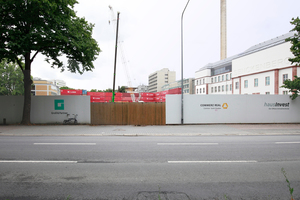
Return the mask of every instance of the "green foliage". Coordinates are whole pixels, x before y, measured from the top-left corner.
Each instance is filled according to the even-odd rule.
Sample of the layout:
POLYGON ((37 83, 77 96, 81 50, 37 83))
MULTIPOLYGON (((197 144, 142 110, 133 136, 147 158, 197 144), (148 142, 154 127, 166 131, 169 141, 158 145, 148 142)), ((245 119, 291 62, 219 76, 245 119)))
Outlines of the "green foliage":
POLYGON ((296 99, 298 96, 298 94, 300 90, 300 77, 295 76, 295 79, 293 81, 289 80, 285 80, 284 83, 284 85, 280 86, 284 88, 290 89, 289 92, 292 92, 292 95, 290 96, 292 100, 296 99))
POLYGON ((103 90, 91 89, 90 92, 112 92, 112 89, 108 88, 109 89, 103 90))
POLYGON ((22 95, 24 94, 23 75, 22 70, 14 63, 7 63, 6 60, 3 60, 0 64, 0 95, 22 95))
POLYGON ((31 64, 39 53, 46 56, 46 61, 51 64, 51 67, 57 67, 63 71, 67 69, 72 72, 78 72, 81 74, 86 71, 91 71, 94 67, 93 62, 101 51, 97 43, 92 37, 92 32, 94 25, 89 23, 83 18, 78 17, 73 9, 75 4, 79 2, 75 0, 0 0, 0 61, 7 58, 7 62, 17 63, 23 72, 24 76, 24 102, 22 124, 30 124, 31 90, 31 64), (68 64, 66 67, 61 59, 64 54, 68 60, 68 64), (26 65, 21 65, 23 60, 26 65))
POLYGON ((63 71, 65 67, 59 56, 65 54, 69 60, 67 68, 72 72, 77 72, 81 73, 92 70, 94 67, 92 61, 96 60, 95 55, 99 54, 100 50, 97 43, 92 37, 93 24, 89 24, 84 18, 77 17, 75 11, 73 10, 74 6, 77 2, 76 0, 63 0, 65 1, 49 0, 42 1, 36 0, 12 0, 8 1, 0 0, 0 20, 1 26, 0 33, 2 36, 0 40, 0 59, 7 58, 11 61, 15 62, 19 62, 26 53, 34 53, 29 62, 32 62, 38 52, 47 57, 46 61, 50 63, 52 67, 56 66, 63 71))
POLYGON ((60 87, 60 89, 65 89, 74 90, 74 88, 66 87, 68 86, 62 86, 64 87, 60 87))
POLYGON ((285 178, 288 185, 286 186, 288 186, 291 197, 291 200, 295 199, 293 197, 293 192, 294 190, 291 186, 289 180, 288 181, 286 170, 285 172, 284 168, 282 168, 281 171, 283 174, 285 178))
POLYGON ((124 86, 122 86, 118 88, 118 92, 123 93, 127 92, 126 91, 126 87, 124 86))
POLYGON ((108 89, 101 91, 104 92, 112 92, 112 89, 108 88, 108 89))
POLYGON ((296 65, 299 65, 300 63, 300 20, 298 16, 295 20, 295 18, 292 18, 292 21, 290 23, 295 26, 292 30, 292 31, 296 31, 295 32, 294 36, 286 39, 286 41, 290 41, 292 43, 292 47, 290 49, 293 54, 296 57, 294 58, 289 58, 289 61, 293 63, 292 64, 296 63, 296 65))

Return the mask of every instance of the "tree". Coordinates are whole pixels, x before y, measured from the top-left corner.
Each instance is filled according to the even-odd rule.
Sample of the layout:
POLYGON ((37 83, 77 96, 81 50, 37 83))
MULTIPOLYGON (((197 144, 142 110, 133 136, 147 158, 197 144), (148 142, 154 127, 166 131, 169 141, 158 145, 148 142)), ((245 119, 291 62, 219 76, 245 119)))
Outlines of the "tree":
POLYGON ((290 49, 292 53, 293 53, 295 57, 293 58, 289 58, 289 61, 293 63, 292 64, 296 63, 296 65, 299 65, 300 63, 300 20, 298 16, 295 20, 295 18, 292 18, 292 21, 290 23, 295 26, 291 31, 295 31, 295 32, 294 36, 286 39, 286 41, 290 41, 292 44, 291 48, 290 49))
POLYGON ((92 32, 94 25, 89 23, 83 18, 77 17, 74 10, 74 5, 79 2, 72 0, 0 0, 0 61, 6 58, 8 62, 17 63, 22 71, 24 76, 24 102, 22 124, 30 124, 31 90, 31 65, 37 55, 40 54, 47 56, 46 61, 51 64, 51 67, 56 67, 63 71, 67 69, 72 72, 78 72, 81 74, 86 71, 91 71, 94 67, 93 62, 100 51, 97 43, 92 37, 92 32), (68 60, 68 66, 64 66, 62 55, 65 55, 68 60), (25 66, 21 65, 24 60, 25 66))
POLYGON ((102 91, 105 92, 112 92, 112 89, 110 88, 107 89, 102 91))
POLYGON ((90 92, 100 92, 102 90, 92 89, 91 88, 90 92))
POLYGON ((118 92, 122 93, 126 93, 126 87, 124 86, 122 86, 118 88, 118 92))
POLYGON ((298 96, 298 94, 300 90, 300 77, 295 76, 295 79, 291 81, 292 80, 286 80, 284 81, 284 85, 280 87, 283 87, 291 90, 288 91, 293 93, 292 94, 291 96, 290 96, 292 100, 296 99, 298 96))
POLYGON ((3 60, 0 64, 0 95, 24 95, 24 91, 23 76, 22 70, 14 63, 7 63, 6 60, 3 60))
POLYGON ((65 89, 74 90, 74 88, 70 88, 66 86, 62 86, 64 87, 60 87, 60 89, 65 89))
MULTIPOLYGON (((293 54, 296 57, 292 58, 289 58, 289 61, 293 64, 295 63, 297 67, 300 63, 300 20, 298 16, 295 20, 295 18, 292 18, 292 20, 290 23, 295 26, 291 31, 295 31, 295 32, 294 36, 286 39, 286 41, 290 41, 292 45, 290 49, 293 54)), ((286 80, 285 79, 284 84, 282 87, 289 89, 290 89, 289 92, 292 92, 292 95, 290 96, 292 100, 296 99, 300 90, 300 77, 295 76, 295 79, 291 81, 292 80, 286 80)))

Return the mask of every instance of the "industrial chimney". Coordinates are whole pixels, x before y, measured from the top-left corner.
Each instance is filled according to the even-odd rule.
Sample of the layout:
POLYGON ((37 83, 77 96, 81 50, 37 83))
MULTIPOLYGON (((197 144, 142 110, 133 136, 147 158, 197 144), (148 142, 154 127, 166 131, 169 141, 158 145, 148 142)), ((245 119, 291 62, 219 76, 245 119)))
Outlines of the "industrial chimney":
POLYGON ((227 58, 227 36, 226 19, 226 0, 221 0, 221 4, 220 2, 221 8, 221 12, 220 16, 221 20, 221 49, 220 47, 221 53, 221 60, 227 58))

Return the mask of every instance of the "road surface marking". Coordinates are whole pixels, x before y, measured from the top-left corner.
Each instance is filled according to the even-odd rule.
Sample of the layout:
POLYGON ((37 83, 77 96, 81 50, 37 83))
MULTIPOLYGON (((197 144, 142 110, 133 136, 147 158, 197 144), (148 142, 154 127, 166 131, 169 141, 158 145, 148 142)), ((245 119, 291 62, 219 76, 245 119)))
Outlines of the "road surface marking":
POLYGON ((296 142, 298 141, 294 142, 275 142, 275 144, 300 144, 300 142, 296 142))
POLYGON ((0 160, 0 163, 77 163, 77 161, 47 161, 31 160, 0 160))
POLYGON ((235 161, 168 161, 168 163, 173 164, 180 164, 195 163, 255 163, 258 161, 252 160, 237 160, 235 161))
POLYGON ((157 143, 157 145, 174 145, 172 146, 179 145, 186 146, 201 145, 218 145, 218 143, 157 143))
POLYGON ((96 145, 96 143, 34 143, 34 145, 96 145))

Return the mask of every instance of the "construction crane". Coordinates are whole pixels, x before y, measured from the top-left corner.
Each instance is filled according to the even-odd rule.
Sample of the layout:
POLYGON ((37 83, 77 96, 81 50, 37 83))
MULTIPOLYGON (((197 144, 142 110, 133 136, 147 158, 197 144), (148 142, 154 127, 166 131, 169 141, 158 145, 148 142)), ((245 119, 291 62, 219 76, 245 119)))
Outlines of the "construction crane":
MULTIPOLYGON (((120 34, 119 33, 118 49, 121 56, 121 60, 124 67, 127 78, 127 82, 129 87, 132 88, 132 85, 130 75, 128 69, 127 62, 123 47, 122 42, 122 38, 120 34)), ((109 7, 111 14, 111 21, 110 19, 109 24, 113 24, 115 28, 116 25, 117 27, 117 19, 116 17, 113 9, 112 6, 109 5, 109 7)), ((131 94, 131 98, 134 103, 136 100, 135 96, 132 92, 131 94)))

